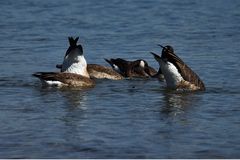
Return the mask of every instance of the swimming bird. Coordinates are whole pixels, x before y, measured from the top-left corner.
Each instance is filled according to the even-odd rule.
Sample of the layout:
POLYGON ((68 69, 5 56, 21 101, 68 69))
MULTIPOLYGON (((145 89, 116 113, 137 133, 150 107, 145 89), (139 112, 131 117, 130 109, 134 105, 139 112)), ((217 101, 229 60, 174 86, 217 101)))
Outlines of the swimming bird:
POLYGON ((69 37, 69 43, 70 45, 68 49, 65 54, 61 69, 61 72, 74 73, 84 76, 89 78, 90 77, 87 71, 87 63, 85 58, 83 54, 83 50, 82 45, 77 45, 77 42, 79 38, 78 36, 76 39, 73 39, 73 37, 69 37))
POLYGON ((91 78, 99 79, 103 79, 120 80, 125 78, 120 74, 114 70, 112 68, 96 64, 88 64, 87 66, 87 70, 91 78))
POLYGON ((95 84, 95 82, 91 79, 81 75, 75 73, 59 72, 37 72, 33 74, 33 76, 38 77, 41 81, 43 85, 43 86, 47 86, 64 87, 93 87, 95 84))
POLYGON ((124 59, 120 58, 115 58, 117 59, 105 59, 105 61, 109 63, 113 69, 122 75, 122 76, 127 77, 141 78, 145 78, 150 77, 156 74, 157 74, 157 72, 154 68, 150 67, 146 61, 141 59, 140 59, 133 61, 128 61, 124 59))
POLYGON ((72 36, 68 38, 70 45, 66 52, 62 66, 61 71, 62 72, 38 72, 33 74, 33 75, 41 80, 43 85, 52 86, 63 87, 61 86, 83 87, 87 87, 94 86, 95 82, 91 79, 90 80, 89 75, 87 71, 87 63, 84 57, 83 53, 83 49, 81 45, 77 45, 78 37, 75 40, 72 36))
MULTIPOLYGON (((96 64, 87 64, 87 71, 89 74, 90 78, 97 79, 103 79, 120 80, 125 78, 120 74, 114 70, 112 68, 96 64)), ((61 69, 62 67, 62 65, 57 63, 56 68, 61 69)))
POLYGON ((205 86, 203 82, 196 73, 181 60, 174 52, 174 51, 173 47, 168 45, 166 46, 158 45, 163 48, 162 49, 162 53, 161 57, 156 54, 152 52, 151 53, 159 64, 167 84, 167 87, 173 89, 178 89, 197 90, 205 90, 205 86))

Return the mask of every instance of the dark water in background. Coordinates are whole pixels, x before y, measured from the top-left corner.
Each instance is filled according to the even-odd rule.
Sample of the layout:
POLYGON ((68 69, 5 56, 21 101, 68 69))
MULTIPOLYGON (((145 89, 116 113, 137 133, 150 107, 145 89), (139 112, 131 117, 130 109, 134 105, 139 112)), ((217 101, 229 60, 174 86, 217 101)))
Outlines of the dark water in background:
POLYGON ((240 1, 208 0, 197 1, 183 0, 152 0, 100 1, 96 0, 86 1, 59 1, 23 0, 19 1, 9 0, 0 2, 0 66, 1 70, 0 81, 0 158, 240 158, 240 73, 239 68, 240 52, 240 1), (98 81, 95 88, 80 91, 76 90, 47 89, 41 88, 39 81, 30 75, 35 71, 57 71, 54 64, 61 63, 68 45, 67 36, 79 36, 84 48, 86 60, 90 63, 95 63, 108 66, 102 58, 109 58, 120 57, 133 60, 139 58, 146 59, 151 65, 158 69, 158 65, 148 51, 160 52, 160 48, 156 44, 172 44, 177 54, 200 75, 207 88, 207 92, 183 93, 170 92, 164 88, 164 83, 153 80, 98 81))

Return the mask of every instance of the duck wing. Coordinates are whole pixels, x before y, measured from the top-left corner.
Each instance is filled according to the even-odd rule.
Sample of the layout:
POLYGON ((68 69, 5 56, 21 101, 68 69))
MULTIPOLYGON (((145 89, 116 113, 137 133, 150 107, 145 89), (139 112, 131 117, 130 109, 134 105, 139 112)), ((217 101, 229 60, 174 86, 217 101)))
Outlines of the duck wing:
MULTIPOLYGON (((117 76, 117 79, 121 79, 123 78, 121 74, 115 71, 113 68, 100 65, 96 64, 88 64, 87 66, 87 70, 90 76, 91 77, 95 78, 97 77, 101 78, 99 77, 104 77, 104 78, 108 77, 112 77, 110 76, 114 77, 115 80, 117 76)), ((111 79, 113 78, 108 78, 111 79)))
POLYGON ((177 68, 185 81, 187 81, 195 85, 196 87, 197 85, 200 89, 205 90, 205 86, 203 82, 195 72, 186 64, 179 58, 176 54, 169 52, 167 57, 169 62, 173 63, 177 68))
POLYGON ((76 74, 72 73, 56 72, 36 72, 38 73, 34 73, 33 76, 37 77, 42 80, 47 81, 58 81, 68 86, 90 86, 94 85, 94 81, 89 78, 76 74))

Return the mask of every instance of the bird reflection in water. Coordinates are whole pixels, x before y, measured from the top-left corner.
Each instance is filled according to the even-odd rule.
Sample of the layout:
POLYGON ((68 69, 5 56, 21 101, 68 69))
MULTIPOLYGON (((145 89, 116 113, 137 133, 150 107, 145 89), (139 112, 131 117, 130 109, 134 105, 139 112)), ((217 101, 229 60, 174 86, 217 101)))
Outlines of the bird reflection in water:
POLYGON ((87 90, 86 89, 76 90, 68 90, 70 89, 63 90, 62 88, 61 93, 63 97, 66 101, 66 105, 73 109, 77 107, 79 109, 86 110, 86 105, 85 103, 87 99, 86 92, 87 90))
POLYGON ((169 115, 176 116, 183 113, 190 107, 195 103, 196 99, 193 95, 195 94, 192 92, 188 92, 172 91, 166 90, 163 95, 164 95, 163 100, 164 102, 164 106, 162 108, 161 113, 164 113, 169 115))
POLYGON ((66 126, 72 126, 70 130, 66 130, 66 133, 64 134, 70 134, 71 136, 73 128, 75 128, 75 129, 81 126, 83 122, 82 122, 87 116, 86 112, 88 108, 86 103, 87 99, 87 90, 85 89, 70 89, 72 90, 67 89, 65 90, 61 89, 60 91, 61 96, 64 100, 64 107, 65 111, 63 113, 65 114, 59 119, 64 122, 66 126))

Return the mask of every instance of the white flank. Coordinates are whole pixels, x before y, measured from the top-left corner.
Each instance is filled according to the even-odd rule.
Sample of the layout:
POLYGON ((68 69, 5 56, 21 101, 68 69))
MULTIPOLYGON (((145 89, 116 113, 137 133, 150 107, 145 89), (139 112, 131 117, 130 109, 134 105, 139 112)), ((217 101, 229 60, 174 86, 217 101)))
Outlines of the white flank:
POLYGON ((159 61, 162 72, 166 81, 168 87, 171 88, 176 89, 178 83, 182 81, 183 79, 182 77, 175 66, 172 63, 168 62, 164 62, 162 59, 159 61))
POLYGON ((69 53, 68 56, 66 56, 63 62, 62 69, 61 71, 63 72, 72 73, 78 74, 89 78, 89 75, 87 71, 87 63, 83 55, 80 55, 79 52, 80 52, 79 49, 76 49, 71 52, 73 53, 69 53))
POLYGON ((58 87, 62 86, 63 83, 59 81, 51 81, 41 80, 42 84, 45 86, 51 86, 58 87))
POLYGON ((145 63, 142 59, 140 62, 140 65, 143 69, 145 67, 145 63))
POLYGON ((116 72, 121 73, 119 67, 117 65, 113 64, 113 68, 116 72))

